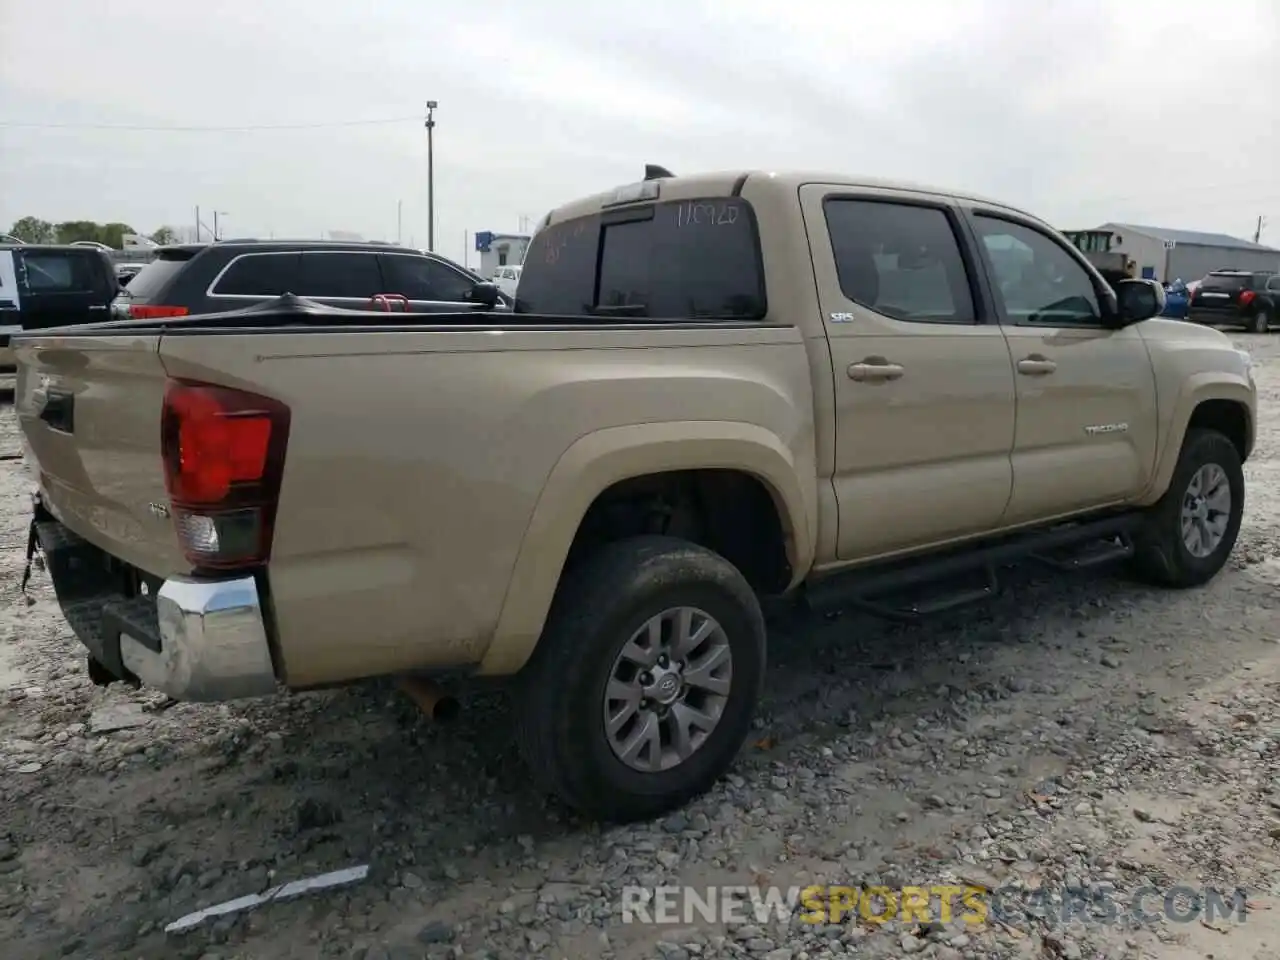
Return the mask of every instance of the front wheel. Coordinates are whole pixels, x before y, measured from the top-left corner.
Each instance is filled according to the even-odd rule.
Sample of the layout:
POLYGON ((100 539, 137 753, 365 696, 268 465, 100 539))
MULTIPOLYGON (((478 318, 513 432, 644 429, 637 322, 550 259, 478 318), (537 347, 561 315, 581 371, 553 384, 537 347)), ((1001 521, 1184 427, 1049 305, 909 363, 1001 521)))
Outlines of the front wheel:
POLYGON ((537 649, 517 682, 520 748, 536 781, 588 818, 625 822, 656 817, 706 791, 728 769, 748 735, 765 671, 765 626, 757 598, 738 570, 721 556, 691 543, 668 537, 643 536, 609 544, 565 575, 537 649))
POLYGON ((1245 489, 1240 455, 1229 439, 1217 431, 1197 428, 1188 431, 1168 490, 1150 512, 1136 544, 1135 571, 1147 581, 1174 588, 1197 586, 1210 580, 1222 569, 1236 541, 1243 516, 1245 489))

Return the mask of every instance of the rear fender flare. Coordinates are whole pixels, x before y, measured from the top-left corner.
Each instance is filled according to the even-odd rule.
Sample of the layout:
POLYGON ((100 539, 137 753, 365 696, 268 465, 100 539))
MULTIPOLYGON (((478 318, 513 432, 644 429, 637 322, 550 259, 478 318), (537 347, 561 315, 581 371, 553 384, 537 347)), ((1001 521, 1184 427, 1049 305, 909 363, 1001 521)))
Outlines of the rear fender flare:
POLYGON ((812 458, 798 463, 792 450, 773 433, 749 423, 721 421, 685 421, 630 425, 605 429, 581 437, 560 456, 542 489, 520 547, 495 631, 477 672, 482 675, 507 675, 519 671, 533 651, 541 632, 578 526, 596 497, 618 481, 651 474, 692 469, 735 469, 755 476, 770 491, 781 521, 795 585, 812 564, 816 527, 816 484, 801 481, 816 474, 812 458))

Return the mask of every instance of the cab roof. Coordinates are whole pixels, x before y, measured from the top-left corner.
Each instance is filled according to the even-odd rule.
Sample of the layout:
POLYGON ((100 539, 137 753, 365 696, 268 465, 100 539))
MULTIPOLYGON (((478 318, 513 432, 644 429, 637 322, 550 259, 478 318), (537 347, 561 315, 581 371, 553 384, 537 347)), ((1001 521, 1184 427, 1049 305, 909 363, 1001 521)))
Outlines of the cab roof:
MULTIPOLYGON (((896 191, 958 199, 1007 210, 1017 210, 1008 204, 964 190, 958 190, 905 181, 818 170, 741 170, 708 172, 684 176, 663 176, 667 171, 649 165, 646 179, 623 185, 570 202, 551 211, 544 220, 543 225, 592 214, 614 205, 655 199, 655 195, 641 196, 649 183, 657 184, 657 200, 676 200, 738 195, 749 179, 754 189, 759 189, 767 182, 768 188, 792 194, 805 184, 817 183, 841 187, 896 191), (624 190, 637 194, 632 202, 619 199, 624 190)), ((1032 216, 1019 210, 1023 216, 1032 216)))

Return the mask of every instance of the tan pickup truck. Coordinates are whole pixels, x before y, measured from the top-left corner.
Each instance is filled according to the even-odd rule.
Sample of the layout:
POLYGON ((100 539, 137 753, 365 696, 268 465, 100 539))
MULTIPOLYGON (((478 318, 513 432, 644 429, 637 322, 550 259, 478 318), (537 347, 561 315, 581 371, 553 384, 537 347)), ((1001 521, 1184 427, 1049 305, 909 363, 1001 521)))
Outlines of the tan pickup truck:
POLYGON ((91 653, 94 677, 146 683, 181 699, 217 700, 326 686, 376 676, 511 676, 519 738, 534 777, 588 816, 619 820, 654 816, 704 791, 728 768, 748 733, 767 664, 762 598, 789 597, 910 619, 992 595, 1006 565, 1024 558, 1065 570, 1115 560, 1170 588, 1200 585, 1222 569, 1242 523, 1244 462, 1254 445, 1256 394, 1249 357, 1216 330, 1157 318, 1164 292, 1147 280, 1109 286, 1063 237, 1040 220, 997 202, 947 191, 824 174, 750 172, 674 177, 659 169, 644 180, 552 211, 531 241, 514 313, 370 317, 286 298, 241 313, 107 324, 17 338, 17 413, 39 487, 33 528, 67 619, 91 653))

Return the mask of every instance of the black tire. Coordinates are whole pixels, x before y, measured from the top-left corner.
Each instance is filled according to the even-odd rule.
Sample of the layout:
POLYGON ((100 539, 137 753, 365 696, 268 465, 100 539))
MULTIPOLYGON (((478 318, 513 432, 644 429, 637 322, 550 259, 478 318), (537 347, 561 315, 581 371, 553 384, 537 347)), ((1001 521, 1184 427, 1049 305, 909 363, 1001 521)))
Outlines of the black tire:
POLYGON ((1134 572, 1146 582, 1174 588, 1184 588, 1202 585, 1214 577, 1224 566, 1237 539, 1243 515, 1245 489, 1242 465, 1238 451, 1227 437, 1215 430, 1195 428, 1187 432, 1168 490, 1150 510, 1146 522, 1135 543, 1134 572), (1205 557, 1197 557, 1186 547, 1181 530, 1181 512, 1184 498, 1192 478, 1202 466, 1216 464, 1225 472, 1231 495, 1227 527, 1217 547, 1205 557))
POLYGON ((516 705, 519 747, 537 783, 589 819, 624 822, 653 818, 678 807, 709 789, 728 770, 748 735, 762 689, 766 662, 766 630, 759 602, 740 572, 721 556, 687 541, 661 536, 643 536, 608 544, 567 572, 559 588, 538 646, 518 679, 516 705), (619 761, 607 738, 603 714, 605 687, 620 650, 645 622, 665 610, 682 606, 695 606, 715 618, 724 629, 732 660, 732 681, 718 723, 698 749, 679 765, 659 772, 640 772, 619 761))
POLYGON ((1250 332, 1262 334, 1269 332, 1271 320, 1270 311, 1265 305, 1259 307, 1251 320, 1248 328, 1250 332))

